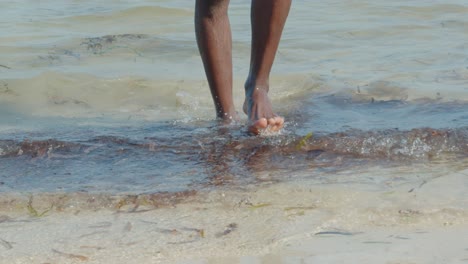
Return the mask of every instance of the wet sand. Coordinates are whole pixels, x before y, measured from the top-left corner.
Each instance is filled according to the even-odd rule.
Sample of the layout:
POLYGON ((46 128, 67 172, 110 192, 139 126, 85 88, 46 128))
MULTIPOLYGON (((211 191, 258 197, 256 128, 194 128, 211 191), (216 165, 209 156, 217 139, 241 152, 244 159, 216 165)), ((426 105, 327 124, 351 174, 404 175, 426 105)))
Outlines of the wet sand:
MULTIPOLYGON (((24 1, 0 1, 2 31, 0 48, 0 263, 356 263, 468 263, 467 177, 468 129, 467 7, 463 0, 429 1, 294 1, 272 72, 270 95, 276 111, 287 119, 286 128, 279 137, 250 137, 243 126, 219 127, 214 118, 213 106, 193 32, 193 5, 184 0, 162 1, 44 1, 35 3, 24 1)), ((248 73, 250 53, 250 0, 231 1, 230 18, 232 26, 235 105, 240 109, 244 99, 243 84, 248 73)))
MULTIPOLYGON (((111 204, 106 208, 79 205, 79 197, 52 209, 21 194, 11 194, 9 202, 15 206, 5 207, 8 202, 4 197, 0 214, 0 256, 3 263, 318 263, 433 263, 465 263, 468 257, 468 169, 454 173, 441 175, 430 180, 412 183, 395 181, 387 183, 388 187, 385 191, 378 190, 367 184, 351 184, 352 188, 343 183, 312 184, 304 182, 257 185, 242 189, 222 189, 176 196, 162 196, 154 200, 166 201, 158 204, 138 202, 134 199, 111 204)), ((91 205, 100 199, 91 195, 82 200, 91 205)), ((396 173, 395 169, 381 169, 380 174, 396 173)), ((444 170, 435 166, 430 169, 435 172, 444 170)))

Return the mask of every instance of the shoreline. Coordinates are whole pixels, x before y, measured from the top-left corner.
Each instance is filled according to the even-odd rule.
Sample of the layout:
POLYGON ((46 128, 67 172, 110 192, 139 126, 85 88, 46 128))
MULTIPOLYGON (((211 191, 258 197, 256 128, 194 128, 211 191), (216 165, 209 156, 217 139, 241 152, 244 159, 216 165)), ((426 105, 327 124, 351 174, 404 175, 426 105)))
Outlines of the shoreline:
MULTIPOLYGON (((467 177, 468 169, 438 177, 413 190, 414 183, 397 184, 388 191, 374 190, 364 185, 359 188, 355 183, 351 189, 342 184, 310 185, 290 182, 233 190, 213 190, 186 197, 178 202, 158 207, 124 205, 120 208, 80 209, 72 206, 61 211, 49 211, 40 216, 33 216, 24 209, 0 210, 0 257, 7 263, 221 263, 258 263, 264 261, 292 261, 338 263, 343 260, 394 263, 457 263, 463 263, 468 257, 468 203, 465 195, 468 190, 467 177)), ((37 206, 36 211, 42 212, 43 207, 37 206)))

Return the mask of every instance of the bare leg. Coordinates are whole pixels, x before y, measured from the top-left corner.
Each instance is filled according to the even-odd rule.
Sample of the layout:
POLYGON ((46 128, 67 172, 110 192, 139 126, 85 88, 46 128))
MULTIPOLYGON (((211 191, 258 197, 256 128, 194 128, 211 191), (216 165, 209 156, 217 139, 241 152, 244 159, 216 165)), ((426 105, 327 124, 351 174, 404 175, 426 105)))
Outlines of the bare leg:
POLYGON ((290 8, 291 0, 252 0, 251 14, 252 30, 252 37, 251 60, 249 75, 245 84, 245 89, 246 97, 244 105, 244 112, 247 114, 250 121, 249 130, 257 134, 266 129, 277 131, 283 127, 284 119, 274 114, 268 97, 269 85, 269 77, 281 36, 290 8))
POLYGON ((195 25, 197 42, 204 66, 216 110, 217 117, 229 122, 237 117, 233 101, 232 90, 233 81, 232 74, 232 41, 231 32, 228 15, 229 0, 197 0, 195 6, 195 25))

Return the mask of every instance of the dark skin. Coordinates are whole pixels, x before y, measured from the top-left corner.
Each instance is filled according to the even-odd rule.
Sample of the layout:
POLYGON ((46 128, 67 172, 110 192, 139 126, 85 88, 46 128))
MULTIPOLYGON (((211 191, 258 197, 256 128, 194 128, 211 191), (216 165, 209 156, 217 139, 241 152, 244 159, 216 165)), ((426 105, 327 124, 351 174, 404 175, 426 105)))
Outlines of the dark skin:
MULTIPOLYGON (((268 95, 269 87, 269 78, 271 70, 291 4, 291 0, 252 0, 251 10, 252 40, 250 66, 249 74, 245 83, 245 99, 243 109, 249 119, 249 131, 255 134, 259 134, 266 130, 276 132, 284 126, 284 118, 276 115, 273 111, 268 95)), ((226 123, 238 120, 238 116, 234 106, 232 91, 233 82, 232 71, 232 40, 228 12, 229 0, 197 0, 195 7, 195 23, 197 42, 216 110, 216 115, 226 123)))

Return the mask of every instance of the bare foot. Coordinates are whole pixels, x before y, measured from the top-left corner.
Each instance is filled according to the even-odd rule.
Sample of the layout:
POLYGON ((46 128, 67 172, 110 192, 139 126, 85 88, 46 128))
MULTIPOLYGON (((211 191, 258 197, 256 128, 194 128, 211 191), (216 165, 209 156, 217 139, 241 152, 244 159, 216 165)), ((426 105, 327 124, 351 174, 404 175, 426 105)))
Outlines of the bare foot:
POLYGON ((284 118, 276 115, 273 111, 271 105, 268 95, 268 89, 256 87, 252 92, 246 92, 246 97, 243 108, 249 119, 249 131, 257 135, 267 131, 270 132, 277 132, 283 127, 284 123, 284 118))
POLYGON ((228 125, 228 124, 237 123, 239 120, 238 113, 235 111, 231 111, 228 113, 224 113, 221 117, 220 115, 219 120, 221 120, 223 124, 228 125))

